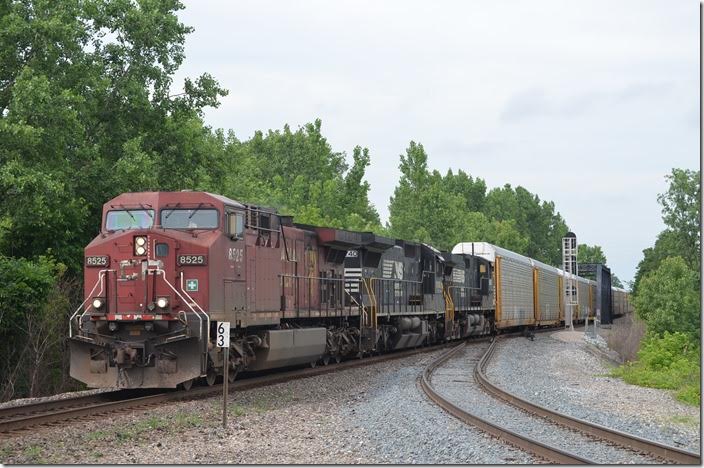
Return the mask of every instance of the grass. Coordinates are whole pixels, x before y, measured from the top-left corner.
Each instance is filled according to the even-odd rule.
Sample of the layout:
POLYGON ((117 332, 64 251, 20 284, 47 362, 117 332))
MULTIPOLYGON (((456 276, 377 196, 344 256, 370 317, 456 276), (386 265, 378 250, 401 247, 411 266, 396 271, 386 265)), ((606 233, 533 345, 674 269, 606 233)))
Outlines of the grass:
POLYGON ((246 407, 243 406, 238 404, 230 404, 228 408, 229 413, 232 414, 237 417, 241 417, 246 415, 247 411, 246 407))
POLYGON ((695 427, 695 428, 699 426, 699 419, 695 417, 687 415, 675 415, 670 418, 671 422, 691 427, 695 427))
POLYGON ((10 445, 2 445, 4 446, 0 446, 0 463, 4 463, 4 459, 10 456, 12 452, 12 449, 8 446, 10 445))
POLYGON ((106 439, 108 437, 108 433, 102 430, 98 430, 86 434, 85 437, 88 441, 102 440, 106 439))
MULTIPOLYGON (((203 416, 195 413, 180 411, 171 416, 165 417, 153 416, 126 426, 98 430, 84 434, 84 440, 89 441, 114 441, 120 443, 134 442, 144 438, 151 438, 155 432, 163 432, 170 433, 179 432, 191 428, 201 426, 205 423, 203 416)), ((101 457, 104 455, 97 453, 101 457)))
POLYGON ((27 458, 29 463, 43 463, 42 453, 43 454, 42 448, 40 446, 33 444, 26 446, 22 454, 27 458))
POLYGON ((627 383, 654 388, 673 390, 677 399, 682 402, 694 406, 699 406, 701 402, 700 361, 699 362, 700 351, 697 344, 692 342, 687 336, 681 333, 675 333, 671 334, 666 332, 663 337, 652 336, 645 339, 638 354, 638 360, 634 362, 628 362, 612 371, 612 375, 623 378, 627 383))

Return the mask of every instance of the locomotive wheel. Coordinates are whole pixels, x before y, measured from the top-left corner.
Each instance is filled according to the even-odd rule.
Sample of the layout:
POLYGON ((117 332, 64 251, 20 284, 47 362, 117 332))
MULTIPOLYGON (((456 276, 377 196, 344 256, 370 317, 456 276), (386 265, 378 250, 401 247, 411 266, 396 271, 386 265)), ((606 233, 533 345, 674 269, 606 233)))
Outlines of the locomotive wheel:
POLYGON ((336 354, 334 358, 337 364, 338 362, 338 365, 341 361, 341 356, 338 354, 336 354))
POLYGON ((231 385, 235 381, 238 371, 237 369, 233 370, 234 369, 229 369, 228 374, 228 381, 231 385))
POLYGON ((310 363, 310 367, 313 368, 315 368, 317 365, 317 361, 311 361, 310 363))
POLYGON ((323 358, 322 361, 323 365, 328 366, 330 362, 330 356, 326 354, 323 358))
POLYGON ((188 391, 190 390, 193 384, 194 380, 195 379, 190 379, 178 385, 183 389, 183 390, 188 391))
POLYGON ((212 387, 215 383, 217 378, 217 374, 216 370, 212 367, 209 367, 206 374, 205 380, 207 385, 212 387))

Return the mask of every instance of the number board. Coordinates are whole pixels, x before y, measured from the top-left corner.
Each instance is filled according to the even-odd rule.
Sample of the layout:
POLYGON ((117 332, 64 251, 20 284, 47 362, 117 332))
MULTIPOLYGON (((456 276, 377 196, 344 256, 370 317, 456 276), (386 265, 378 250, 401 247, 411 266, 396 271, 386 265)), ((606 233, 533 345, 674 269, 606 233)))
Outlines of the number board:
POLYGON ((89 267, 105 267, 109 266, 109 256, 103 255, 99 255, 97 256, 89 256, 85 257, 85 265, 89 267))
POLYGON ((224 348, 229 347, 230 339, 230 322, 218 322, 217 328, 217 332, 216 345, 218 347, 224 348))
POLYGON ((183 254, 177 256, 177 262, 179 266, 194 265, 207 265, 207 257, 204 255, 197 255, 183 254))

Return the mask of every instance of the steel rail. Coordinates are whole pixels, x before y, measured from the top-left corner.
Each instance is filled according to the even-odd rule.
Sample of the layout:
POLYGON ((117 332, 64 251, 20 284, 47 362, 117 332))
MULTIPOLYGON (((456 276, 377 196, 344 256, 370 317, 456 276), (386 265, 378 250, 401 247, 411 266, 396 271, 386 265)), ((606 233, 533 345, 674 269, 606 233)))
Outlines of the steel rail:
MULTIPOLYGON (((89 416, 173 401, 197 399, 222 394, 222 385, 219 384, 207 387, 197 387, 190 390, 171 390, 151 395, 140 395, 134 398, 134 390, 122 390, 61 400, 54 400, 0 409, 0 438, 10 432, 37 426, 89 416), (104 398, 117 398, 117 400, 104 402, 104 398)), ((347 369, 371 365, 438 350, 452 345, 455 343, 442 343, 436 345, 396 352, 379 356, 374 356, 363 359, 354 359, 324 366, 279 372, 267 375, 258 375, 235 381, 228 390, 247 390, 330 373, 347 369)))
POLYGON ((701 465, 701 455, 633 435, 584 420, 547 408, 522 398, 492 383, 486 376, 484 371, 495 351, 496 340, 494 340, 487 351, 478 363, 475 373, 476 378, 482 387, 490 394, 516 407, 574 430, 639 451, 645 452, 668 461, 682 464, 701 465))
POLYGON ((595 464, 595 462, 548 445, 500 426, 458 407, 442 396, 432 387, 431 380, 433 371, 465 347, 465 342, 444 354, 425 368, 421 375, 420 382, 422 388, 429 398, 453 416, 467 424, 473 425, 486 432, 524 450, 555 463, 566 464, 595 464))

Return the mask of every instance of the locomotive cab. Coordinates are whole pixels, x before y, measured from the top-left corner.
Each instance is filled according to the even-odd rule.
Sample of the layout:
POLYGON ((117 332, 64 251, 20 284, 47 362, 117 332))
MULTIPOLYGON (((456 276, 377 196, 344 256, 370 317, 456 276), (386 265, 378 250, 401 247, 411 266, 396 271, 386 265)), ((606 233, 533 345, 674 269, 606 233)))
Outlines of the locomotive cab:
MULTIPOLYGON (((201 192, 156 193, 146 192, 120 195, 104 205, 100 233, 85 249, 84 280, 84 301, 72 318, 70 326, 71 376, 93 387, 172 387, 207 374, 209 366, 209 345, 214 327, 207 312, 213 303, 208 287, 211 274, 224 274, 221 259, 213 257, 213 252, 225 242, 230 246, 231 255, 243 255, 244 206, 226 198, 201 192)), ((241 267, 227 273, 235 277, 244 275, 241 267)))

